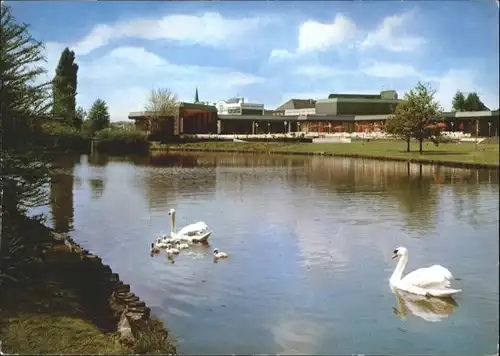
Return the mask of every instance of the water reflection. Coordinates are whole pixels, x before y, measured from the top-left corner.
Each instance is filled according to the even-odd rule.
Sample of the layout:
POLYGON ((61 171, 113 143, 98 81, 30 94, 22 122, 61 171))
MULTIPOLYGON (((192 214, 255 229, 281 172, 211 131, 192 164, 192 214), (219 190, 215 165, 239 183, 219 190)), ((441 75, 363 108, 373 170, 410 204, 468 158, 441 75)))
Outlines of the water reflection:
POLYGON ((205 199, 214 199, 216 188, 216 173, 214 169, 210 168, 198 167, 196 158, 191 156, 177 155, 154 155, 149 157, 138 157, 134 159, 134 164, 144 168, 141 175, 137 177, 138 181, 138 185, 141 185, 145 191, 150 208, 161 210, 173 207, 171 197, 183 196, 199 197, 205 199))
POLYGON ((103 179, 101 178, 89 178, 89 184, 91 188, 92 195, 92 199, 98 199, 103 195, 104 189, 105 184, 103 179))
POLYGON ((103 167, 107 165, 109 161, 110 157, 106 155, 94 153, 96 154, 94 154, 87 156, 87 159, 88 163, 90 166, 103 167))
POLYGON ((74 211, 73 204, 73 184, 74 180, 73 173, 73 168, 80 160, 79 156, 68 155, 59 157, 52 163, 53 171, 50 187, 50 196, 51 218, 54 229, 59 232, 67 232, 73 229, 73 224, 74 211))
MULTIPOLYGON (((462 355, 485 354, 483 346, 498 336, 498 313, 498 171, 454 169, 403 163, 318 157, 291 157, 258 155, 188 153, 150 157, 108 158, 104 166, 83 160, 72 173, 83 182, 80 188, 74 186, 75 228, 71 235, 85 247, 94 251, 128 283, 180 339, 180 351, 184 353, 325 353, 332 352, 350 354, 367 350, 380 354, 423 354, 462 355), (439 324, 439 329, 422 329, 422 323, 405 323, 406 334, 400 334, 401 320, 386 315, 395 304, 394 298, 387 289, 387 280, 395 267, 389 255, 400 244, 414 251, 410 264, 427 265, 440 261, 462 278, 459 312, 453 314, 453 322, 439 324), (179 226, 201 219, 214 229, 210 247, 196 247, 170 260, 165 252, 150 258, 149 245, 156 235, 169 229, 168 210, 171 206, 179 212, 179 226), (219 247, 232 256, 224 263, 213 264, 212 247, 219 247), (355 335, 374 335, 361 339, 355 335), (443 344, 443 336, 451 341, 443 344)), ((396 301, 400 315, 414 314, 427 320, 442 318, 454 308, 450 306, 403 298, 396 301)))
POLYGON ((406 319, 409 313, 410 313, 429 322, 438 322, 450 316, 458 305, 454 299, 450 297, 448 298, 441 298, 420 296, 408 293, 391 288, 396 298, 398 308, 393 307, 393 313, 402 319, 406 319))

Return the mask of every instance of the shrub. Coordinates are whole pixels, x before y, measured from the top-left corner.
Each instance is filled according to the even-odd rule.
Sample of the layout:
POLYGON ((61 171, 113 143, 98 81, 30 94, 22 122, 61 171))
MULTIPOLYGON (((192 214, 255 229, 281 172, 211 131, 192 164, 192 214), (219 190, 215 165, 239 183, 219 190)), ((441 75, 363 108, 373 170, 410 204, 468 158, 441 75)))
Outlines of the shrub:
POLYGON ((116 154, 143 154, 149 152, 149 144, 146 134, 138 130, 133 130, 110 127, 97 132, 94 138, 96 142, 96 150, 103 153, 116 154))
POLYGON ((41 140, 40 144, 48 150, 55 150, 72 151, 85 152, 89 150, 90 137, 87 135, 79 131, 75 128, 59 122, 47 122, 41 125, 41 140))

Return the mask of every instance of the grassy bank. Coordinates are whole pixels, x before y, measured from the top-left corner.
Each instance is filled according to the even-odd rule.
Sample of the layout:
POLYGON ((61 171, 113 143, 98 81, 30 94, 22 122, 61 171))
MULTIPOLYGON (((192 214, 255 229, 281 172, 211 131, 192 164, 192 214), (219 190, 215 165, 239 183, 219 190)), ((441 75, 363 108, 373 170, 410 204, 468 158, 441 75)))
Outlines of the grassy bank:
POLYGON ((495 166, 499 166, 499 143, 489 144, 482 144, 476 145, 472 143, 444 143, 437 146, 430 142, 424 144, 424 151, 421 156, 418 152, 418 143, 412 143, 410 152, 405 152, 406 143, 399 141, 369 141, 371 142, 333 143, 244 143, 222 142, 205 142, 165 145, 155 144, 151 145, 151 150, 182 150, 205 151, 252 152, 289 154, 319 154, 339 156, 392 159, 397 160, 413 160, 428 163, 454 164, 495 166))
MULTIPOLYGON (((4 218, 2 239, 21 237, 22 248, 34 251, 31 263, 23 262, 13 270, 18 281, 7 283, 1 286, 0 301, 0 337, 4 353, 35 354, 107 354, 140 353, 175 353, 175 346, 170 342, 166 331, 158 321, 152 321, 139 335, 137 343, 133 346, 127 346, 121 343, 116 329, 120 314, 109 293, 109 289, 104 280, 100 280, 98 271, 80 259, 78 254, 70 251, 65 245, 57 242, 52 237, 49 230, 35 221, 24 218, 18 218, 18 223, 6 226, 4 218)), ((3 267, 6 263, 4 256, 3 267)))

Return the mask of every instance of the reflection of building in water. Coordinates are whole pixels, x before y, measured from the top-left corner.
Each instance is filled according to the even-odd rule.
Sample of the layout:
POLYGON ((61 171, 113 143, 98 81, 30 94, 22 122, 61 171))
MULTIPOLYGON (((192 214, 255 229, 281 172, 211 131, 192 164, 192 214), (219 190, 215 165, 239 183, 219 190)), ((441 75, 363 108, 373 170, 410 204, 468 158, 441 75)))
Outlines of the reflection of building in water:
POLYGON ((53 224, 55 230, 61 232, 69 232, 73 227, 74 208, 73 207, 73 170, 75 163, 79 162, 79 157, 68 156, 64 156, 58 158, 54 165, 56 167, 55 172, 52 176, 50 192, 51 217, 53 224))
MULTIPOLYGON (((216 174, 215 169, 198 165, 194 157, 179 155, 159 156, 151 157, 140 178, 140 184, 145 187, 147 199, 150 207, 161 208, 167 208, 171 204, 168 200, 178 198, 181 196, 189 196, 194 199, 199 195, 203 195, 204 200, 215 197, 216 185, 216 174)), ((147 163, 143 162, 140 165, 147 163)))

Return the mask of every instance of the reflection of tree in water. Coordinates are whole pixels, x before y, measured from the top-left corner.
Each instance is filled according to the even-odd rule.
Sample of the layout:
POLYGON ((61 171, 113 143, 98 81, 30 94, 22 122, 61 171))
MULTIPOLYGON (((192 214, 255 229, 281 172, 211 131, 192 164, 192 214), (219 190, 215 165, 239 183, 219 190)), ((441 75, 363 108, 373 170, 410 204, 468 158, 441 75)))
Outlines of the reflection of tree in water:
POLYGON ((207 199, 207 194, 215 197, 216 179, 216 174, 213 168, 201 166, 197 164, 196 155, 155 155, 148 157, 134 159, 135 164, 141 166, 147 166, 139 177, 139 185, 144 186, 150 207, 165 208, 169 207, 169 196, 177 197, 181 195, 191 195, 195 197, 197 194, 204 195, 204 199, 207 199))
POLYGON ((79 156, 68 155, 59 157, 53 162, 53 171, 50 189, 50 201, 52 222, 55 230, 59 232, 69 232, 73 227, 74 210, 73 209, 73 169, 75 164, 79 162, 79 156))
POLYGON ((104 180, 100 178, 90 178, 88 181, 91 188, 92 195, 92 199, 96 200, 97 199, 101 198, 103 194, 105 186, 104 180))
POLYGON ((323 189, 327 189, 336 193, 341 197, 351 197, 353 193, 374 197, 380 197, 381 191, 383 199, 391 200, 396 199, 406 216, 407 223, 410 228, 422 232, 432 228, 435 217, 437 205, 437 188, 433 185, 434 181, 433 174, 434 167, 416 164, 386 161, 366 160, 342 158, 330 158, 312 157, 309 162, 309 178, 323 189))
POLYGON ((107 155, 99 154, 95 153, 88 156, 88 163, 90 166, 94 166, 103 167, 107 165, 109 161, 109 157, 107 155))

